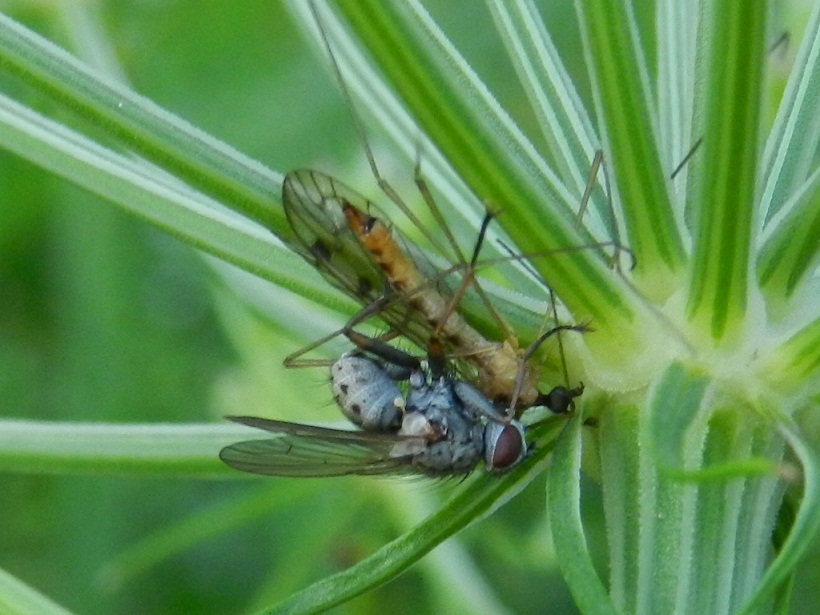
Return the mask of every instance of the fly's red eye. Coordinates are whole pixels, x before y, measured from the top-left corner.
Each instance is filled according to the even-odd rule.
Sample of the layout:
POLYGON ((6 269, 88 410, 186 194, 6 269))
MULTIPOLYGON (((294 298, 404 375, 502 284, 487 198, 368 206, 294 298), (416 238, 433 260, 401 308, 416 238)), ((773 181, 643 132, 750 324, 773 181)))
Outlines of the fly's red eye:
POLYGON ((523 428, 516 422, 505 425, 492 422, 485 427, 485 460, 488 468, 492 471, 506 471, 518 463, 524 456, 526 449, 523 428))

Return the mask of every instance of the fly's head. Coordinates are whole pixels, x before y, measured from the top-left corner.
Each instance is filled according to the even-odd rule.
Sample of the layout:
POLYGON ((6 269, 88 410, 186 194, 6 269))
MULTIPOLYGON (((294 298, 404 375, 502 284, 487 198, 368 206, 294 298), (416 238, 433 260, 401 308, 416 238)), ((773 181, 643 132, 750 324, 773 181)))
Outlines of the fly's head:
POLYGON ((487 470, 493 473, 498 474, 507 472, 523 460, 527 453, 527 445, 524 427, 520 422, 514 420, 507 424, 491 421, 487 422, 484 431, 484 459, 487 470))

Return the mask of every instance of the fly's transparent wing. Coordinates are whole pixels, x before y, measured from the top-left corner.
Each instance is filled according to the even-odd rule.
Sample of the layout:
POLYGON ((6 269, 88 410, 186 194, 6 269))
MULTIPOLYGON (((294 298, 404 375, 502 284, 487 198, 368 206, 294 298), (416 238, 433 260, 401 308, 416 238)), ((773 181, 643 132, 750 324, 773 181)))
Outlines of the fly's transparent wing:
POLYGON ((359 208, 369 204, 366 199, 333 178, 312 170, 301 169, 287 174, 283 182, 282 195, 285 212, 296 239, 290 246, 310 263, 332 284, 358 301, 368 303, 379 297, 385 286, 384 276, 367 251, 349 228, 342 209, 347 202, 359 208))
POLYGON ((412 451, 422 449, 426 444, 422 438, 401 436, 390 434, 340 430, 254 417, 227 417, 232 421, 271 432, 274 438, 250 440, 226 446, 220 453, 220 460, 238 470, 257 474, 286 477, 325 477, 351 475, 378 475, 415 473, 412 464, 412 451))
MULTIPOLYGON (((335 179, 316 171, 301 169, 287 174, 283 184, 282 194, 285 211, 295 237, 290 246, 316 268, 331 284, 366 306, 381 297, 390 285, 382 267, 353 230, 345 212, 356 212, 363 215, 356 219, 369 219, 376 208, 369 200, 335 179)), ((390 326, 422 348, 426 348, 433 328, 428 315, 411 307, 414 297, 402 297, 400 292, 379 314, 390 326)), ((423 273, 415 273, 429 279, 429 285, 436 284, 438 273, 410 244, 391 228, 390 237, 398 252, 408 255, 411 251, 414 268, 419 267, 423 273)))

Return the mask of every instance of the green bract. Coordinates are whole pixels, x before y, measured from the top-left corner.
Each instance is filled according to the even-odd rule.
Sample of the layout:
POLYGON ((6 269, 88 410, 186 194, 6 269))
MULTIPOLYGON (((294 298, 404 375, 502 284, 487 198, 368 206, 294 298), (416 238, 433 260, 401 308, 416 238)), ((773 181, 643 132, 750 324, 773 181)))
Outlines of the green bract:
MULTIPOLYGON (((314 612, 343 602, 394 577, 456 532, 498 508, 534 480, 547 474, 547 505, 557 558, 578 608, 585 613, 681 613, 776 612, 788 603, 789 580, 820 526, 820 446, 802 426, 816 417, 820 392, 820 296, 817 277, 820 249, 820 114, 820 4, 813 7, 771 126, 766 119, 769 8, 765 2, 656 2, 651 27, 639 22, 628 0, 575 0, 593 102, 586 107, 533 1, 486 2, 500 35, 535 119, 529 133, 518 126, 418 1, 339 0, 333 10, 318 2, 319 15, 358 111, 412 161, 420 151, 421 169, 460 242, 469 245, 485 206, 499 212, 497 233, 515 246, 559 299, 562 320, 589 323, 594 332, 564 336, 570 377, 587 385, 574 416, 541 422, 530 430, 537 443, 531 457, 505 477, 477 476, 418 526, 351 567, 296 593, 269 612, 314 612), (600 482, 606 528, 607 565, 594 560, 581 511, 581 466, 600 482), (615 239, 634 253, 636 267, 614 268, 601 250, 566 249, 615 239), (592 161, 599 148, 605 155, 581 226, 575 222, 592 161)), ((114 203, 197 248, 349 317, 358 308, 331 290, 273 235, 292 241, 279 201, 282 174, 272 172, 121 85, 116 84, 6 17, 0 16, 0 67, 105 130, 106 141, 92 139, 0 94, 0 146, 114 203)), ((234 428, 213 426, 180 431, 159 425, 132 428, 6 421, 0 430, 0 467, 9 471, 54 472, 120 471, 226 475, 216 462, 215 447, 237 436, 234 428)), ((486 286, 523 346, 534 337, 541 322, 542 290, 509 258, 478 274, 519 276, 523 298, 489 282, 486 286)), ((500 340, 480 302, 468 300, 458 308, 500 340)), ((315 29, 308 3, 292 3, 293 12, 315 29)), ((46 599, 21 592, 18 609, 46 599)), ((9 580, 0 596, 11 601, 20 586, 9 580)), ((486 259, 506 254, 492 244, 486 259)))

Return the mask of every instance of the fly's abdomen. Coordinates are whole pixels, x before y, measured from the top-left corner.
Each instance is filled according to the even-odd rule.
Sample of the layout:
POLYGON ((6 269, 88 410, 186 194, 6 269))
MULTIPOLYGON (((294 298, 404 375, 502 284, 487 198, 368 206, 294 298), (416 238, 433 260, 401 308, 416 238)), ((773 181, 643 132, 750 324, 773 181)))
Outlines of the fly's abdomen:
POLYGON ((363 356, 355 354, 344 354, 331 366, 331 382, 334 398, 347 418, 360 427, 369 431, 396 431, 401 424, 404 406, 404 398, 397 385, 380 366, 373 361, 363 356))

